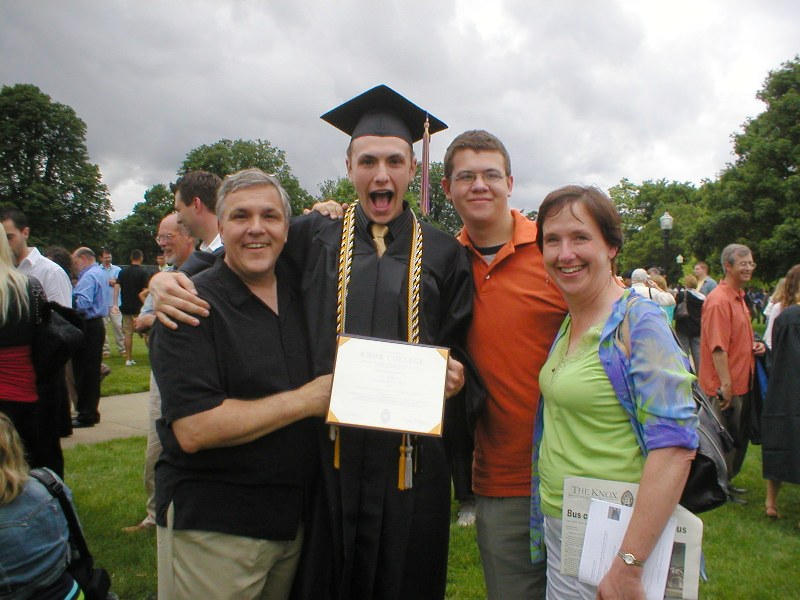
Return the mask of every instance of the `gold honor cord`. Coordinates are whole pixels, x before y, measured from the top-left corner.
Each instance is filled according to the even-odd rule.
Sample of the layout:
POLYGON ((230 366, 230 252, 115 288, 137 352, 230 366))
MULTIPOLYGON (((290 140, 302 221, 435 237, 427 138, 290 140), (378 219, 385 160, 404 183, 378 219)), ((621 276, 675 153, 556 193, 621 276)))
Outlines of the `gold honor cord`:
MULTIPOLYGON (((412 211, 413 233, 409 259, 407 309, 407 341, 415 344, 419 343, 419 312, 421 289, 423 238, 421 226, 412 211)), ((350 281, 355 234, 355 210, 359 200, 355 200, 344 215, 343 230, 339 254, 337 293, 337 334, 344 333, 347 313, 347 294, 350 281)), ((398 488, 404 490, 412 487, 414 469, 412 435, 403 433, 401 445, 399 449, 398 488)), ((334 443, 334 465, 337 470, 340 466, 340 438, 338 426, 330 426, 330 438, 334 443)))

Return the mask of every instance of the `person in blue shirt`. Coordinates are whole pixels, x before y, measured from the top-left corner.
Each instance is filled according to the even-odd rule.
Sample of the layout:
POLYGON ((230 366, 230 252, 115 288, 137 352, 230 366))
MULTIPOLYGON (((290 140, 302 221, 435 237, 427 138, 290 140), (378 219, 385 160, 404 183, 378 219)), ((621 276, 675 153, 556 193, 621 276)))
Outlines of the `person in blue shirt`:
MULTIPOLYGON (((110 324, 114 337, 117 350, 120 355, 125 355, 125 349, 122 328, 122 314, 120 310, 120 304, 119 289, 116 285, 118 277, 121 271, 121 267, 113 264, 112 261, 113 257, 111 251, 106 248, 101 248, 99 255, 99 263, 105 274, 107 284, 104 288, 104 294, 108 307, 108 312, 104 319, 106 326, 110 324)), ((104 340, 103 353, 104 357, 110 356, 110 344, 107 334, 104 340)))
POLYGON ((95 254, 90 248, 80 247, 73 252, 72 259, 73 272, 79 278, 73 290, 73 307, 84 316, 85 320, 83 345, 75 352, 72 360, 77 392, 76 406, 78 414, 73 423, 74 428, 91 427, 100 421, 98 409, 100 394, 100 371, 105 335, 104 318, 109 313, 104 289, 108 287, 106 274, 96 260, 95 254))

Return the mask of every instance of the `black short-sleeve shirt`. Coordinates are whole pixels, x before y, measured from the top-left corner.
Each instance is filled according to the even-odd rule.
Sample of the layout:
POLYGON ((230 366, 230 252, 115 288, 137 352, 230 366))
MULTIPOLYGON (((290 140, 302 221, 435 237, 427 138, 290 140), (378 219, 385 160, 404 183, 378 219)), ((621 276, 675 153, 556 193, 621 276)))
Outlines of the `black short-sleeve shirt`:
POLYGON ((142 302, 139 297, 140 292, 147 287, 149 283, 150 275, 144 268, 139 265, 134 264, 123 268, 118 275, 117 282, 120 286, 120 310, 122 314, 131 315, 138 315, 142 307, 142 302))
POLYGON ((192 278, 199 294, 210 303, 210 317, 201 320, 199 327, 181 326, 175 331, 156 325, 151 344, 152 367, 162 396, 162 416, 156 427, 164 449, 156 467, 157 523, 165 527, 167 508, 174 502, 174 528, 213 531, 262 539, 287 540, 295 538, 307 489, 313 479, 317 448, 313 428, 319 425, 317 418, 299 421, 256 440, 237 446, 202 450, 191 455, 182 451, 170 426, 175 420, 215 408, 227 398, 255 399, 299 387, 311 380, 311 365, 301 303, 287 274, 278 273, 278 315, 273 312, 245 286, 220 257, 214 266, 192 278))

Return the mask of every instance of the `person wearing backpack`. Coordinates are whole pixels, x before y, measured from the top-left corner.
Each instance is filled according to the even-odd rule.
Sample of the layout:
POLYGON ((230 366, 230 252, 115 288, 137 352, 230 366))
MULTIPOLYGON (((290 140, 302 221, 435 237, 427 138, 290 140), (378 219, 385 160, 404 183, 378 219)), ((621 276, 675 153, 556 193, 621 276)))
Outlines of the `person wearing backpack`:
POLYGON ((0 566, 0 598, 25 599, 29 598, 70 600, 84 597, 78 585, 67 571, 70 554, 69 547, 69 528, 58 502, 38 480, 29 476, 29 467, 25 459, 21 440, 9 417, 0 412, 0 566))
POLYGON ((532 473, 531 540, 532 561, 541 561, 546 548, 548 598, 644 598, 643 571, 658 538, 681 497, 699 443, 692 387, 694 378, 661 310, 654 302, 620 286, 615 277, 617 255, 623 244, 621 219, 612 201, 599 189, 570 185, 552 192, 542 201, 537 218, 538 242, 549 278, 562 292, 569 311, 538 377, 542 394, 535 428, 532 473), (565 478, 575 476, 635 483, 640 485, 633 513, 618 553, 597 587, 580 582, 576 576, 563 572, 561 550, 565 478))

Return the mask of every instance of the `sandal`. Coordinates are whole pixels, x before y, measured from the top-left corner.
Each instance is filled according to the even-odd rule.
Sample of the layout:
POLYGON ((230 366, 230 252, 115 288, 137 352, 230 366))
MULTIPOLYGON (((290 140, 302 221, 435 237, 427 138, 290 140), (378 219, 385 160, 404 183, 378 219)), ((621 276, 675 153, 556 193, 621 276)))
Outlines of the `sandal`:
POLYGON ((776 506, 766 506, 765 513, 767 517, 773 520, 776 520, 782 518, 776 506))

